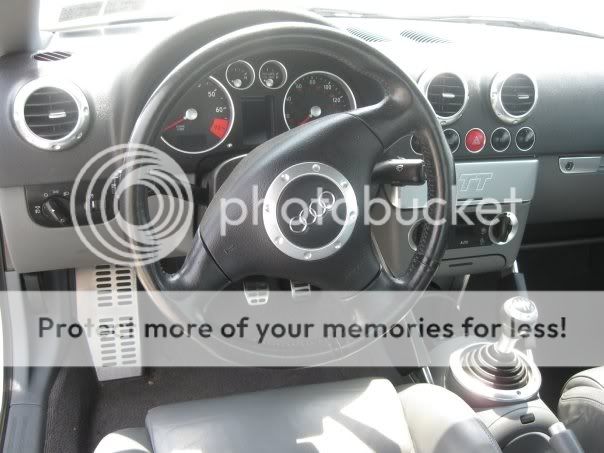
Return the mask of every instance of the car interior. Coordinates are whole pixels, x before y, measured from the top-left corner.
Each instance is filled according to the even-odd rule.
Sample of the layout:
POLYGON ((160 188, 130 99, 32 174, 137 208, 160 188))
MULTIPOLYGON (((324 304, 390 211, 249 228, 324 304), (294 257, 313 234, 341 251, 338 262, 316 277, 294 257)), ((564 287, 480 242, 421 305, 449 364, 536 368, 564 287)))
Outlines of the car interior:
MULTIPOLYGON (((152 0, 3 0, 0 5, 0 275, 2 331, 3 391, 0 422, 3 452, 54 453, 370 452, 595 453, 604 451, 604 357, 599 343, 564 351, 565 358, 591 349, 603 362, 540 363, 539 348, 514 323, 535 326, 547 310, 542 302, 550 292, 562 293, 569 321, 583 294, 602 301, 604 274, 604 66, 598 56, 604 48, 604 32, 523 18, 445 15, 435 6, 430 14, 407 16, 402 9, 365 3, 351 12, 343 2, 264 9, 193 2, 195 9, 159 1, 166 14, 147 9, 152 0), (429 304, 397 294, 453 294, 487 298, 503 330, 487 342, 464 336, 450 340, 412 339, 415 360, 399 363, 387 349, 374 363, 319 360, 312 366, 290 362, 237 366, 235 355, 204 365, 203 359, 172 365, 147 360, 151 347, 138 336, 78 343, 89 363, 75 363, 79 353, 31 339, 40 317, 107 322, 144 319, 145 314, 184 325, 200 320, 200 307, 167 300, 175 293, 225 293, 251 310, 264 310, 284 295, 309 316, 320 293, 346 294, 341 300, 372 300, 377 313, 381 294, 402 299, 383 319, 458 319, 456 303, 429 304), (177 237, 149 253, 141 248, 148 223, 159 217, 163 200, 185 207, 177 237), (142 182, 119 189, 128 176, 120 165, 134 171, 150 164, 149 174, 167 185, 157 195, 142 182), (310 206, 283 220, 277 213, 291 211, 286 196, 310 201, 310 206), (490 224, 461 222, 461 218, 481 219, 480 202, 499 205, 499 210, 486 216, 490 224), (242 217, 260 194, 263 199, 258 218, 242 217), (112 235, 127 222, 135 239, 112 235), (360 220, 363 210, 385 220, 370 224, 360 220), (403 222, 419 209, 431 216, 403 222), (343 223, 322 220, 330 214, 343 216, 343 223), (101 167, 89 183, 92 163, 101 167), (61 294, 61 303, 49 303, 52 294, 61 294), (368 202, 363 188, 380 202, 368 202)), ((576 7, 577 16, 597 13, 576 7)))

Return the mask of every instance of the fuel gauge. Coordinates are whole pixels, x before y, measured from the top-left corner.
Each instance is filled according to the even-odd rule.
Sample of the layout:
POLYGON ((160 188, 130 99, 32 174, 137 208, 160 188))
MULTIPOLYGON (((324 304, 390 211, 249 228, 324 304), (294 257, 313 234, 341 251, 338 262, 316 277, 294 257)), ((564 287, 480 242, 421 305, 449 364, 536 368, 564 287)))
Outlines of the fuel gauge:
POLYGON ((279 89, 287 82, 287 71, 284 65, 278 61, 274 60, 270 60, 264 63, 263 63, 259 70, 259 77, 260 81, 266 88, 273 89, 279 89))
POLYGON ((227 68, 225 73, 226 79, 230 86, 239 90, 244 90, 250 87, 254 83, 255 77, 255 72, 251 64, 243 60, 239 60, 230 64, 227 68))

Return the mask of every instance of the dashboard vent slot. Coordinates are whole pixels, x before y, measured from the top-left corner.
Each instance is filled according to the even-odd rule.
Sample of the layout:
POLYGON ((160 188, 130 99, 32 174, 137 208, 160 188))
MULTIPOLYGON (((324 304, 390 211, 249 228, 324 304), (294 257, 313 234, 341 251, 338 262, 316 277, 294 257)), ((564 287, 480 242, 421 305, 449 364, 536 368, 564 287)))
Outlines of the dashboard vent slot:
POLYGON ((47 62, 63 60, 70 57, 72 54, 68 52, 58 51, 52 52, 39 52, 33 55, 33 58, 38 61, 42 61, 47 62))
POLYGON ((403 30, 400 34, 401 37, 407 39, 423 44, 443 44, 452 43, 447 39, 443 38, 427 33, 418 31, 410 30, 403 30))
POLYGON ((79 114, 77 105, 73 97, 65 91, 57 88, 49 87, 36 89, 27 99, 24 106, 24 116, 25 122, 31 131, 36 135, 47 140, 56 140, 64 138, 74 129, 77 123, 79 114))
POLYGON ((429 101, 437 115, 442 118, 450 118, 460 114, 465 105, 467 94, 465 85, 462 79, 457 75, 450 73, 441 73, 432 78, 427 87, 426 94, 429 101))
POLYGON ((519 117, 527 114, 533 107, 535 103, 536 93, 535 85, 529 76, 522 74, 513 74, 506 79, 501 88, 501 102, 506 111, 511 115, 519 117))
POLYGON ((375 43, 376 42, 387 42, 391 40, 381 35, 370 32, 353 27, 348 27, 347 30, 353 35, 367 42, 375 43))

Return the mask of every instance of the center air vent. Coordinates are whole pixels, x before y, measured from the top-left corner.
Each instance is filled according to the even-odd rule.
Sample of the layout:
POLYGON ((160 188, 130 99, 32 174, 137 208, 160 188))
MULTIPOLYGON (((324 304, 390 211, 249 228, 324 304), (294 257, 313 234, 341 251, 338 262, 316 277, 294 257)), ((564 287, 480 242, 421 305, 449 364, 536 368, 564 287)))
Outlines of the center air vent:
POLYGON ((497 74, 492 83, 490 93, 492 106, 495 113, 502 121, 513 124, 518 122, 527 117, 536 105, 537 97, 537 86, 534 80, 530 76, 519 73, 514 73, 510 74, 497 74))
POLYGON ((48 150, 61 150, 73 144, 82 138, 89 121, 89 107, 85 96, 78 87, 68 82, 37 79, 22 87, 15 98, 14 107, 14 120, 18 131, 25 140, 37 148, 48 150))
POLYGON ((460 117, 467 103, 468 97, 468 91, 466 82, 459 76, 453 73, 447 72, 436 73, 432 72, 427 72, 420 79, 419 84, 442 124, 445 125, 452 123, 460 117))

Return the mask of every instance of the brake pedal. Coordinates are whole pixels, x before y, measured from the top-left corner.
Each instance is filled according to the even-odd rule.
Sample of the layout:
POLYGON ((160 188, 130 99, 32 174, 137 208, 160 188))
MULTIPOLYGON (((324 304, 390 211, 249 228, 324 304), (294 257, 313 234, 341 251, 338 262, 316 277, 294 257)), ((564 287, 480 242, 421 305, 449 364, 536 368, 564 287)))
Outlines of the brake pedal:
POLYGON ((98 328, 87 338, 88 344, 99 381, 104 381, 142 376, 141 347, 136 272, 131 268, 123 266, 105 264, 90 268, 76 270, 77 310, 78 321, 83 325, 89 321, 98 328))

